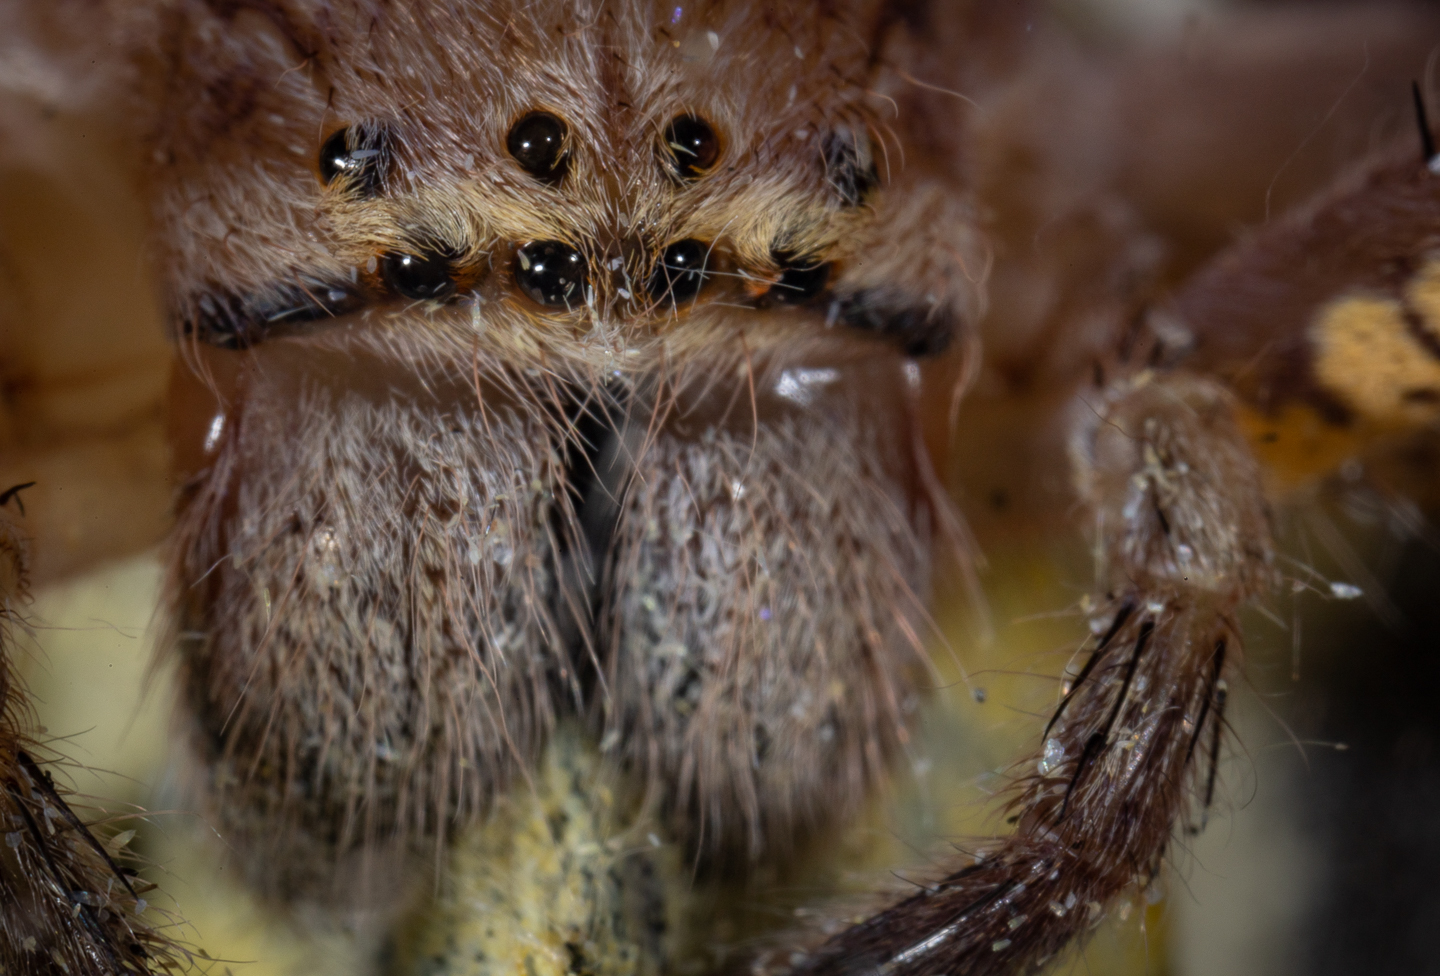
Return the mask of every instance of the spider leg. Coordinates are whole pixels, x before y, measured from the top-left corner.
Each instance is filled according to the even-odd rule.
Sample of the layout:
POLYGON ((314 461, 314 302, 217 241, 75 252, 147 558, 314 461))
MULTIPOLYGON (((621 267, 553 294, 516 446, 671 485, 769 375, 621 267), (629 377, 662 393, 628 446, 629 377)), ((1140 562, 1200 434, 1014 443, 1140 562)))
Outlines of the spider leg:
POLYGON ((37 748, 25 730, 34 724, 28 697, 11 664, 11 629, 21 622, 18 611, 26 596, 27 543, 17 524, 0 510, 0 832, 5 838, 0 852, 0 971, 18 973, 54 971, 97 976, 125 973, 147 974, 179 971, 181 952, 142 916, 146 905, 127 875, 68 803, 64 792, 31 754, 37 748))
POLYGON ((1069 692, 1064 697, 1048 722, 1042 735, 1042 740, 1048 737, 1051 730, 1064 713, 1066 707, 1089 676, 1097 662, 1126 623, 1135 608, 1133 603, 1124 602, 1116 613, 1110 626, 1074 681, 1069 692))
POLYGON ((1105 560, 1099 587, 1110 596, 1111 625, 1029 761, 1009 803, 1016 830, 919 892, 830 939, 795 970, 808 975, 875 972, 904 976, 938 973, 993 974, 1023 971, 1085 935, 1110 902, 1153 878, 1175 826, 1196 793, 1195 742, 1209 730, 1211 768, 1202 788, 1208 804, 1213 788, 1227 669, 1237 666, 1237 610, 1264 591, 1271 580, 1269 526, 1257 470, 1233 420, 1230 396, 1208 381, 1177 373, 1123 380, 1111 386, 1073 441, 1080 490, 1095 516, 1105 560))
POLYGON ((1116 721, 1125 702, 1138 665, 1154 632, 1154 623, 1147 620, 1140 625, 1140 630, 1125 669, 1125 677, 1103 730, 1091 733, 1085 744, 1084 750, 1069 783, 1058 819, 1064 820, 1068 809, 1070 799, 1076 787, 1096 756, 1107 744, 1116 721))
POLYGON ((1213 696, 1216 703, 1214 723, 1212 723, 1210 761, 1202 808, 1207 816, 1213 800, 1216 781, 1223 726, 1223 713, 1227 694, 1222 681, 1216 679, 1213 696))
MULTIPOLYGON (((1205 700, 1187 751, 1187 761, 1192 757, 1202 731, 1206 726, 1206 720, 1211 709, 1214 695, 1205 700)), ((1219 682, 1224 666, 1226 643, 1222 638, 1216 644, 1214 660, 1215 664, 1214 677, 1212 687, 1219 682)))

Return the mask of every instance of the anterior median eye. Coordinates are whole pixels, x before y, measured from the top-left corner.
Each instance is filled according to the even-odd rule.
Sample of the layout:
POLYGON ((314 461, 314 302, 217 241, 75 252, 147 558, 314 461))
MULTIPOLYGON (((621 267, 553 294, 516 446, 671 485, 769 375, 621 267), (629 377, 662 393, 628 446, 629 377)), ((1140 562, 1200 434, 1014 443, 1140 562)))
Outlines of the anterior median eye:
POLYGON ((673 119, 667 127, 664 134, 666 148, 672 157, 678 175, 687 180, 694 180, 708 172, 718 160, 720 149, 719 139, 712 127, 704 120, 694 114, 684 114, 673 119))
POLYGON ((582 303, 586 277, 586 263, 578 250, 562 242, 552 241, 541 241, 528 243, 518 249, 514 269, 516 281, 527 295, 540 304, 552 307, 568 307, 582 303))
POLYGON ((692 239, 685 239, 669 245, 661 255, 661 261, 651 278, 648 289, 653 297, 658 300, 669 299, 676 303, 688 301, 696 297, 708 278, 706 267, 709 248, 704 242, 692 239))
POLYGON ((523 169, 540 180, 550 183, 557 183, 564 177, 568 161, 565 145, 567 126, 561 119, 547 112, 532 112, 515 123, 507 135, 507 149, 523 169))
POLYGON ((406 298, 418 301, 442 299, 452 293, 456 287, 451 274, 451 260, 449 256, 434 252, 423 252, 419 254, 393 252, 385 255, 382 263, 385 280, 394 291, 406 298))
POLYGON ((376 196, 383 188, 387 155, 384 132, 370 128, 348 127, 337 131, 324 142, 319 155, 319 170, 323 183, 328 186, 342 174, 349 177, 351 187, 364 196, 376 196))

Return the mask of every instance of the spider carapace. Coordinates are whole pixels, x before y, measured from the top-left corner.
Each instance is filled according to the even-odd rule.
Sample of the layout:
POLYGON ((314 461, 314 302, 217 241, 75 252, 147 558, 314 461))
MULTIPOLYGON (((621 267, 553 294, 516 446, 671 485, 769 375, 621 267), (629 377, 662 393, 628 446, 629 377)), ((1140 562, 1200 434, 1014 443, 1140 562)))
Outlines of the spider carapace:
MULTIPOLYGON (((29 54, 76 78, 69 97, 122 110, 176 357, 167 408, 173 502, 166 608, 189 793, 261 901, 357 928, 374 972, 577 972, 1003 973, 1028 971, 1082 936, 1117 899, 1154 881, 1175 830, 1212 802, 1229 685, 1242 667, 1240 612, 1280 584, 1269 506, 1297 484, 1364 456, 1394 494, 1433 502, 1422 444, 1440 409, 1440 182, 1421 83, 1440 18, 1408 5, 1248 15, 1273 44, 1255 60, 1224 21, 1163 48, 1119 52, 1082 41, 1042 3, 426 2, 176 2, 15 7, 4 15, 29 54), (725 899, 806 858, 862 815, 916 735, 916 705, 936 687, 934 594, 947 566, 982 615, 980 552, 1025 527, 1088 531, 1098 562, 1085 639, 1007 794, 1009 834, 952 854, 918 890, 850 921, 749 937, 719 932, 725 899), (1337 94, 1334 67, 1360 44, 1366 72, 1337 94)), ((178 967, 189 953, 147 922, 138 881, 69 807, 27 732, 23 691, 2 672, 6 736, 0 740, 0 964, 5 972, 146 972, 178 967)), ((3 495, 0 581, 17 621, 32 525, 54 523, 45 485, 3 495)))

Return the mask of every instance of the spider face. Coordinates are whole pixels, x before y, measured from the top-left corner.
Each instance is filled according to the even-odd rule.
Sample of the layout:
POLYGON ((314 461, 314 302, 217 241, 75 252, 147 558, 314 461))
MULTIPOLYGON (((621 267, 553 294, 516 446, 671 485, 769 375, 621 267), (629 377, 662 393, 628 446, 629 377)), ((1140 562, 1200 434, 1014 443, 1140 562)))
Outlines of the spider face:
MULTIPOLYGON (((383 934, 361 964, 407 971, 661 972, 712 969, 724 913, 857 819, 912 747, 917 705, 940 679, 929 657, 935 566, 950 558, 973 584, 974 544, 944 487, 945 443, 1000 442, 985 413, 1023 413, 994 454, 962 449, 966 474, 1004 498, 1051 494, 1014 517, 1046 530, 1086 513, 1098 579, 1076 605, 1089 624, 1029 758, 1013 768, 1007 835, 948 858, 938 880, 848 926, 778 936, 786 951, 746 956, 752 972, 1026 972, 1090 929, 1112 902, 1154 881, 1173 831, 1213 800, 1227 706, 1243 643, 1239 614, 1280 582, 1256 429, 1289 438, 1285 409, 1358 444, 1357 413, 1411 428, 1433 417, 1428 349, 1433 172, 1386 158, 1365 181, 1193 273, 1241 211, 1188 192, 1173 158, 1222 158, 1229 125, 1204 116, 1204 86, 1174 82, 1205 152, 1170 153, 1134 64, 1088 64, 1030 4, 901 4, 862 0, 791 9, 727 0, 681 7, 649 1, 182 3, 113 16, 158 277, 177 353, 166 409, 174 498, 166 603, 191 792, 262 902, 340 919, 372 918, 383 934), (1385 216, 1385 270, 1316 231, 1337 213, 1385 216), (1378 330, 1402 359, 1407 388, 1343 366, 1378 330), (1130 127, 1134 155, 1094 150, 1078 130, 1130 127), (1140 157, 1177 184, 1161 194, 1136 175, 1140 157)), ((139 932, 140 892, 91 901, 109 864, 77 820, 62 842, 18 830, 0 879, 30 901, 0 902, 0 965, 30 958, 26 932, 64 931, 59 957, 163 968, 161 942, 139 932)), ((66 804, 12 719, 0 726, 0 818, 56 818, 66 804)), ((0 595, 20 591, 27 549, 0 521, 0 595)), ((0 662, 0 706, 21 701, 0 662)), ((1376 58, 1399 65, 1410 48, 1396 40, 1376 58)))
MULTIPOLYGON (((827 306, 830 323, 882 334, 906 312, 926 323, 922 338, 892 335, 901 344, 932 354, 945 346, 974 304, 973 288, 920 296, 918 310, 892 307, 912 296, 876 292, 847 271, 884 227, 878 189, 882 129, 864 86, 870 69, 863 33, 874 14, 863 5, 781 32, 766 14, 739 5, 674 16, 660 9, 544 11, 487 7, 475 17, 439 11, 389 24, 384 45, 361 39, 361 8, 330 11, 339 27, 322 32, 308 6, 278 16, 196 14, 186 51, 166 66, 150 173, 176 325, 206 343, 244 348, 355 311, 425 303, 429 332, 460 342, 483 320, 487 346, 511 358, 557 357, 592 368, 642 368, 727 330, 735 310, 782 304, 827 306), (744 93, 722 82, 742 65, 758 73, 744 93), (414 75, 417 62, 446 84, 438 98, 414 75), (519 75, 510 67, 518 57, 535 68, 519 75), (831 75, 817 80, 813 66, 824 63, 831 75)), ((961 258, 972 246, 962 231, 935 226, 925 231, 961 258)))
MULTIPOLYGON (((873 242, 913 216, 913 193, 890 205, 879 185, 868 45, 877 14, 861 4, 779 30, 770 14, 741 4, 696 11, 602 5, 378 14, 364 7, 323 7, 345 29, 321 31, 312 8, 265 20, 190 9, 185 43, 163 75, 190 92, 158 114, 150 184, 173 313, 189 362, 175 378, 173 442, 183 494, 172 581, 187 697, 211 809, 275 897, 343 898, 351 863, 372 874, 484 821, 495 802, 536 770, 558 724, 581 721, 606 743, 606 763, 645 788, 668 837, 705 862, 784 860, 803 838, 853 815, 907 736, 901 703, 914 698, 938 497, 917 418, 927 391, 915 356, 943 351, 976 299, 959 268, 912 294, 901 282, 874 288, 873 242), (230 48, 249 30, 244 63, 255 97, 228 101, 239 55, 230 48), (416 62, 451 80, 443 97, 417 98, 416 62), (764 72, 745 93, 710 83, 744 65, 764 72), (276 153, 261 170, 236 166, 259 137, 276 153), (383 45, 352 29, 375 15, 386 21, 383 45), (295 142, 334 129, 302 153, 295 142)), ((974 244, 968 220, 915 228, 948 265, 974 244)), ((888 258, 916 271, 907 244, 888 258)))

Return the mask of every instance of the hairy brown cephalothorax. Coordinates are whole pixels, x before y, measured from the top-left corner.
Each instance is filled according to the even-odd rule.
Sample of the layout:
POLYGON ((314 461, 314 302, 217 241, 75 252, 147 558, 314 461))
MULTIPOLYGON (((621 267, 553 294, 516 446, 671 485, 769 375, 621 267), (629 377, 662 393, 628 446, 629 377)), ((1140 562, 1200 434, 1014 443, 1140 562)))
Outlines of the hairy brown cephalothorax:
MULTIPOLYGON (((167 654, 177 667, 188 794, 266 905, 351 925, 373 973, 1006 973, 1031 971, 1090 930, 1113 902, 1155 880, 1175 829, 1213 802, 1229 691, 1244 659, 1240 614, 1283 582, 1270 509, 1286 485, 1423 440, 1440 416, 1440 170, 1419 84, 1420 138, 1377 117, 1440 28, 1433 13, 1400 5, 1244 22, 1284 39, 1261 69, 1247 61, 1239 27, 1185 49, 1119 56, 1080 43, 1037 2, 666 0, 65 0, 61 15, 25 2, 0 19, 93 103, 122 112, 175 357, 165 412, 174 515, 166 551, 167 654), (1076 605, 1090 623, 1029 757, 1011 769, 1006 835, 951 855, 906 897, 798 933, 767 920, 761 947, 731 924, 750 884, 773 883, 858 819, 912 747, 918 706, 942 679, 926 647, 944 639, 931 606, 946 566, 976 598, 979 556, 945 480, 956 473, 986 542, 1079 524, 1092 539, 1096 580, 1076 605), (1327 107, 1314 78, 1357 37, 1375 84, 1329 107, 1378 146, 1304 134, 1355 167, 1292 164, 1281 120, 1327 107), (1234 245, 1227 238, 1260 200, 1294 210, 1234 245), (1256 82, 1236 96, 1215 77, 1256 82)), ((40 765, 6 653, 0 653, 0 834, 0 973, 173 970, 184 954, 147 927, 142 893, 40 765)), ((0 483, 0 651, 20 613, 28 562, 19 484, 0 483)), ((1433 503, 1425 472, 1390 489, 1433 503)))

